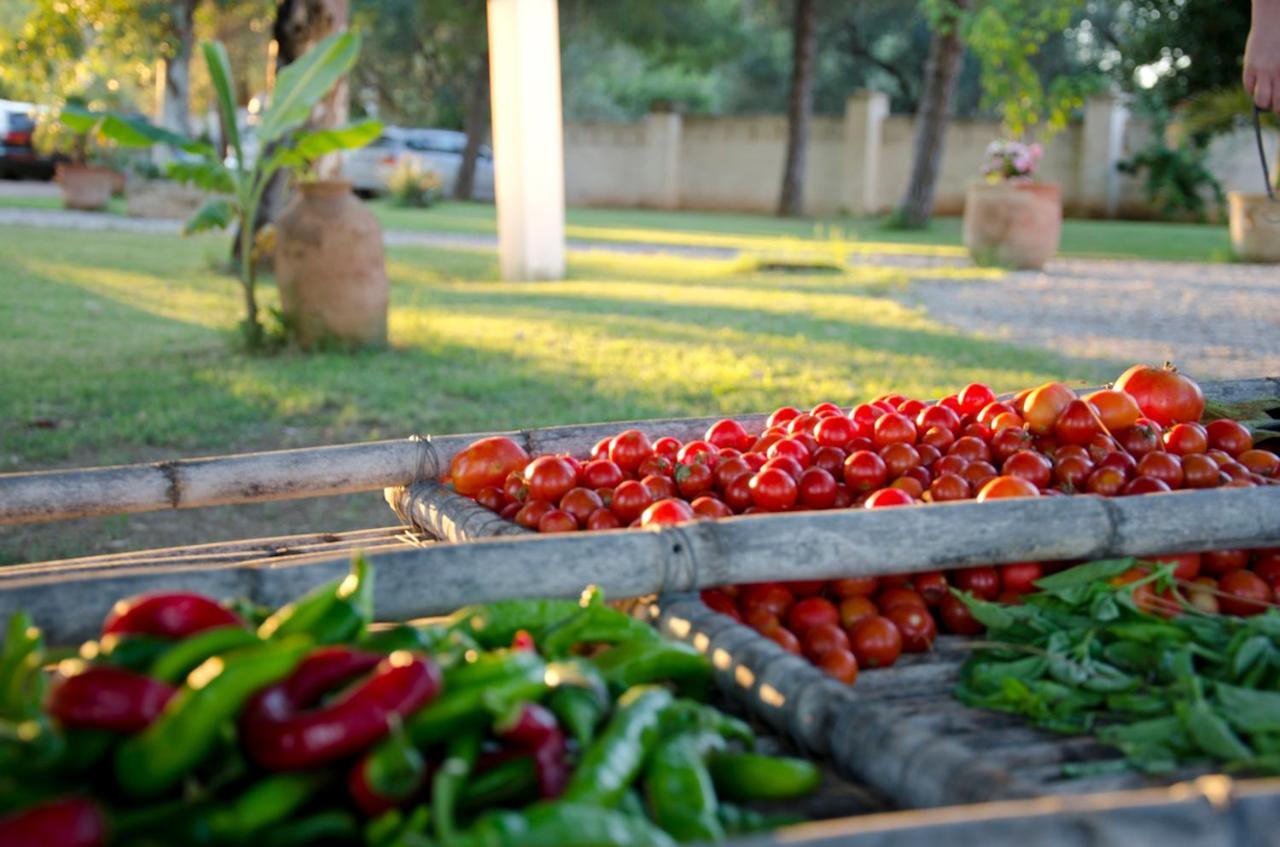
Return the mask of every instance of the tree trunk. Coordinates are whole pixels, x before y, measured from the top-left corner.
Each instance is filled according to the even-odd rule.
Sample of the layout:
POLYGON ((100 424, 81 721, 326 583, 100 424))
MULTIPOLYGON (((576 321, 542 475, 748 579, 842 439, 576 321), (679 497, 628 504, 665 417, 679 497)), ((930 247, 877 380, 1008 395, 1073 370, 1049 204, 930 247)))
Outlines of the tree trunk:
POLYGON ((189 115, 189 92, 190 80, 189 69, 194 46, 194 13, 199 0, 173 0, 170 6, 170 13, 173 24, 173 53, 165 64, 165 74, 162 111, 163 115, 162 126, 184 136, 191 136, 191 129, 189 115))
MULTIPOLYGON (((963 58, 965 46, 962 40, 956 13, 943 17, 933 35, 925 70, 925 77, 917 119, 918 123, 910 181, 898 211, 897 224, 910 228, 924 228, 932 216, 936 187, 949 117, 948 112, 963 58)), ((973 0, 952 0, 952 8, 959 12, 969 9, 973 0)))
POLYGON ((785 165, 777 214, 784 216, 798 216, 804 212, 804 184, 812 107, 812 87, 816 32, 814 24, 814 0, 795 0, 793 31, 793 65, 788 110, 788 139, 785 165))
POLYGON ((488 130, 489 112, 489 70, 488 53, 486 49, 481 58, 470 89, 466 127, 467 138, 458 175, 454 187, 454 199, 469 200, 474 198, 475 167, 481 145, 488 130))

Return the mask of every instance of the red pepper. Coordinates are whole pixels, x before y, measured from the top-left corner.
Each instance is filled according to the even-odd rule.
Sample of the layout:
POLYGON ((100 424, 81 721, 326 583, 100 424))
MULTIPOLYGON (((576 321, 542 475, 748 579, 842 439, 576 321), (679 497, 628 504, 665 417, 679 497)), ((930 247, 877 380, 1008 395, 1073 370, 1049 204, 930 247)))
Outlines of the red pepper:
POLYGON ((176 592, 138 595, 117 602, 104 621, 102 634, 143 634, 171 638, 183 638, 207 629, 231 625, 245 625, 240 617, 208 597, 194 593, 176 592))
POLYGON ((44 803, 0 820, 0 845, 7 847, 100 847, 106 843, 107 821, 97 804, 84 798, 70 797, 44 803))
POLYGON ((536 766, 540 795, 546 799, 553 798, 562 793, 570 775, 567 759, 567 740, 554 714, 547 708, 535 703, 524 703, 511 721, 500 722, 496 729, 500 738, 523 750, 531 751, 536 766))
POLYGON ((502 740, 524 749, 534 749, 550 734, 559 729, 558 721, 553 713, 547 708, 536 703, 524 702, 514 716, 498 723, 495 727, 498 737, 502 740))
POLYGON ((90 667, 55 684, 49 695, 48 712, 64 726, 107 730, 125 733, 137 732, 150 724, 162 711, 176 690, 167 684, 127 669, 103 665, 90 667))
POLYGON ((359 753, 387 735, 393 716, 405 717, 431 700, 440 689, 441 675, 438 665, 424 657, 404 651, 396 651, 385 658, 344 647, 329 647, 315 652, 285 681, 260 691, 241 714, 241 726, 246 749, 262 765, 273 770, 294 770, 319 766, 359 753), (309 709, 326 692, 370 667, 369 656, 376 662, 372 675, 336 700, 320 709, 309 709))
POLYGON ((566 788, 571 772, 567 757, 567 742, 565 734, 558 727, 536 746, 533 753, 537 772, 540 796, 545 799, 551 799, 560 796, 566 788))
POLYGON ((516 632, 512 639, 511 648, 513 650, 530 652, 536 649, 535 641, 531 633, 527 630, 521 629, 516 632))

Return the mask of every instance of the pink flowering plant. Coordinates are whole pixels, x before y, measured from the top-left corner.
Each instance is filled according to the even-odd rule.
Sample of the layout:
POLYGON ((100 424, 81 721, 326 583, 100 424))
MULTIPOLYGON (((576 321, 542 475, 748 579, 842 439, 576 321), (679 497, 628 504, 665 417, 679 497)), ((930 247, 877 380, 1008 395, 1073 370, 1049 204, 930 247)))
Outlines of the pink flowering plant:
POLYGON ((1039 143, 1026 144, 1018 141, 998 140, 988 145, 986 152, 987 160, 982 171, 989 181, 996 182, 1009 180, 1020 181, 1033 179, 1035 171, 1043 154, 1043 149, 1039 143))

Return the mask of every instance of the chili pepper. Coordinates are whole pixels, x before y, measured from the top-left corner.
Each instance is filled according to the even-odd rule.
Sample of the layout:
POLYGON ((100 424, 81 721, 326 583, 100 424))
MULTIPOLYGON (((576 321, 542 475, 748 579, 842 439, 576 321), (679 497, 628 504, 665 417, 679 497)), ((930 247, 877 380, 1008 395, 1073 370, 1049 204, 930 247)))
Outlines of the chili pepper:
POLYGON ((361 555, 353 560, 351 573, 341 579, 319 586, 299 599, 279 609, 264 621, 257 630, 261 638, 279 638, 299 634, 309 635, 318 643, 335 643, 356 638, 371 618, 372 577, 366 561, 361 555))
POLYGON ((155 795, 169 789, 205 758, 215 745, 222 725, 236 716, 254 693, 290 673, 310 648, 308 639, 288 639, 275 643, 250 647, 208 660, 189 674, 186 683, 169 702, 161 716, 144 731, 128 739, 116 750, 115 767, 117 782, 127 794, 135 796, 155 795))
POLYGON ((584 803, 559 802, 532 807, 525 812, 495 812, 481 817, 471 829, 456 841, 457 847, 599 847, 606 844, 615 847, 674 847, 675 842, 665 833, 642 818, 584 803))
POLYGON ((551 799, 561 796, 567 787, 571 774, 571 769, 568 759, 567 739, 563 731, 557 728, 539 742, 533 752, 540 795, 544 799, 551 799))
POLYGON ((463 607, 449 617, 447 624, 450 628, 464 632, 487 650, 510 645, 516 633, 521 630, 527 631, 538 641, 545 629, 579 611, 579 603, 569 600, 552 599, 548 600, 511 600, 463 607))
POLYGON ((263 833, 253 841, 253 847, 299 847, 318 843, 345 844, 354 842, 360 833, 355 817, 345 810, 330 809, 322 811, 291 821, 279 824, 263 833))
POLYGON ((43 693, 44 676, 39 672, 43 661, 44 640, 42 631, 33 625, 31 618, 24 612, 16 612, 9 617, 3 650, 0 654, 0 717, 16 720, 37 716, 43 693))
POLYGON ((612 705, 607 686, 603 678, 593 665, 583 659, 569 659, 549 664, 546 677, 553 689, 547 702, 559 722, 581 748, 585 748, 594 737, 596 729, 612 705))
POLYGON ((516 632, 512 639, 511 645, 511 649, 519 651, 536 651, 537 648, 535 639, 527 630, 521 629, 516 632))
POLYGON ((805 818, 801 816, 783 813, 774 813, 768 814, 729 803, 718 803, 717 816, 727 835, 745 834, 769 831, 782 827, 804 822, 805 818))
POLYGON ((653 819, 679 842, 724 840, 724 831, 716 815, 717 800, 714 786, 703 759, 709 750, 724 747, 724 741, 719 734, 711 732, 681 734, 661 741, 654 750, 644 774, 644 790, 653 819))
POLYGON ((260 639, 254 632, 241 626, 225 626, 207 630, 177 643, 156 658, 149 668, 149 676, 173 684, 180 683, 189 672, 209 658, 225 652, 258 643, 260 639))
POLYGON ((46 711, 63 726, 107 730, 123 733, 138 732, 156 719, 176 692, 172 686, 125 669, 106 666, 85 666, 74 660, 68 660, 60 668, 80 666, 77 672, 65 677, 51 688, 46 711))
POLYGON ((62 748, 54 767, 60 773, 70 775, 78 775, 94 770, 111 751, 120 736, 115 732, 91 729, 65 729, 62 734, 62 748))
POLYGON ((755 753, 724 753, 713 755, 707 763, 717 792, 727 799, 741 801, 764 800, 784 800, 806 795, 816 789, 822 780, 821 771, 816 765, 804 759, 768 756, 755 753))
POLYGON ((454 665, 445 672, 445 686, 448 691, 455 691, 459 689, 485 686, 495 681, 518 675, 542 679, 546 674, 548 666, 544 659, 536 653, 503 649, 481 653, 472 661, 454 665))
POLYGON ((160 656, 174 648, 175 644, 171 639, 148 635, 131 635, 109 634, 96 641, 87 642, 80 647, 80 658, 99 664, 120 667, 139 672, 146 672, 160 656))
POLYGON ((432 653, 443 636, 442 630, 439 634, 429 634, 424 629, 406 624, 399 624, 389 628, 367 633, 358 640, 356 646, 362 649, 384 654, 388 654, 397 650, 410 650, 428 654, 432 653))
POLYGON ((635 687, 621 696, 614 714, 596 741, 583 752, 580 762, 569 781, 563 797, 570 802, 594 803, 607 806, 615 805, 640 772, 645 760, 659 738, 662 714, 675 700, 666 689, 651 687, 635 687))
POLYGON ((390 737, 364 755, 352 768, 348 777, 348 792, 358 808, 368 816, 373 817, 403 804, 417 794, 426 783, 428 776, 427 763, 421 754, 410 742, 401 724, 397 724, 390 737))
POLYGON ((244 626, 243 621, 233 612, 212 599, 199 594, 184 592, 169 592, 139 595, 119 601, 114 605, 104 621, 102 635, 119 634, 139 634, 170 638, 184 638, 207 629, 231 625, 244 626))
POLYGON ((433 843, 427 838, 426 833, 431 814, 430 808, 424 804, 416 807, 407 815, 398 810, 392 810, 368 825, 365 829, 364 841, 367 847, 430 847, 433 843))
MULTIPOLYGON (((314 767, 359 753, 385 737, 390 730, 392 720, 404 718, 434 698, 440 689, 441 675, 433 660, 400 650, 379 661, 370 676, 333 702, 321 708, 308 709, 328 688, 314 683, 324 672, 299 674, 262 692, 247 706, 240 722, 246 748, 258 763, 272 770, 290 770, 314 767)), ((346 656, 336 655, 334 660, 338 665, 350 664, 346 656)), ((329 652, 354 653, 346 648, 333 648, 329 652)))
POLYGON ((495 806, 512 805, 530 799, 538 789, 538 769, 533 758, 525 753, 507 759, 486 769, 477 768, 477 775, 465 785, 459 805, 463 811, 474 812, 495 806))
POLYGON ((663 716, 663 734, 667 736, 700 730, 714 731, 727 740, 739 742, 749 750, 755 747, 755 734, 748 724, 711 706, 688 699, 680 699, 663 716))
POLYGON ((0 845, 7 847, 98 847, 107 843, 107 819, 96 803, 85 798, 69 797, 45 803, 0 820, 0 845))
POLYGON ((519 674, 494 681, 483 687, 452 689, 446 685, 446 693, 408 718, 405 723, 406 730, 414 745, 421 748, 444 741, 460 732, 484 728, 492 721, 494 714, 504 714, 516 703, 526 700, 539 698, 547 689, 541 675, 519 674))
POLYGON ((648 815, 644 802, 640 794, 636 788, 633 787, 624 792, 616 808, 620 812, 629 816, 642 819, 646 819, 648 815))
POLYGON ((481 737, 479 733, 468 733, 453 739, 449 742, 447 755, 432 780, 431 801, 431 821, 434 833, 446 845, 451 845, 456 836, 455 815, 463 788, 475 765, 479 750, 481 737))
POLYGON ((565 655, 576 645, 586 643, 656 642, 661 640, 657 632, 649 625, 628 615, 604 605, 599 592, 588 593, 587 604, 575 614, 548 628, 540 640, 542 652, 546 655, 556 657, 565 655))
POLYGON ((700 699, 705 695, 711 680, 710 664, 706 657, 691 646, 676 642, 659 641, 654 642, 636 641, 616 644, 590 659, 614 690, 626 690, 637 685, 668 681, 676 683, 680 690, 700 699))
POLYGON ((220 841, 237 842, 252 838, 261 831, 286 820, 320 790, 326 781, 327 774, 314 773, 297 773, 272 774, 251 785, 231 801, 221 804, 208 814, 204 822, 211 834, 220 841))
POLYGON ((494 726, 495 732, 500 739, 523 749, 533 749, 559 728, 555 715, 545 707, 533 702, 522 702, 508 715, 501 716, 494 726))

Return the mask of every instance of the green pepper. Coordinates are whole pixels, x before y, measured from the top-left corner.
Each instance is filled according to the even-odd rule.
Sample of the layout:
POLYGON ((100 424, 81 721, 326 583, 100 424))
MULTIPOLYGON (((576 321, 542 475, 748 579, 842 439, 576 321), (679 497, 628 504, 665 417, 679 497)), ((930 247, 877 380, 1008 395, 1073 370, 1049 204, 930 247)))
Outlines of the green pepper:
POLYGON ((64 748, 56 765, 59 772, 72 775, 85 774, 93 770, 110 752, 120 737, 118 733, 97 729, 76 729, 63 729, 64 748))
POLYGON ((529 672, 495 680, 483 687, 449 688, 446 681, 445 692, 405 720, 405 730, 415 746, 421 748, 444 741, 460 733, 488 727, 495 716, 505 714, 519 702, 540 699, 547 689, 542 673, 529 672))
POLYGON ((372 617, 372 574, 365 559, 360 555, 353 560, 351 573, 341 579, 318 587, 298 600, 283 607, 266 619, 258 629, 258 635, 264 639, 278 639, 294 635, 307 635, 317 644, 333 644, 353 640, 359 636, 372 617))
POLYGON ((535 762, 531 756, 518 756, 498 764, 471 779, 464 788, 459 807, 465 812, 475 812, 494 807, 524 802, 537 795, 538 783, 535 762))
POLYGON ((257 635, 241 626, 232 625, 203 631, 174 644, 152 662, 148 675, 165 682, 175 684, 184 680, 188 673, 209 658, 237 648, 245 647, 260 641, 257 635))
POLYGON ((173 649, 175 642, 170 639, 150 635, 113 633, 104 636, 97 642, 88 642, 81 647, 81 657, 97 664, 104 664, 145 673, 158 658, 173 649))
POLYGON ((563 795, 566 801, 612 806, 617 804, 623 794, 639 774, 647 757, 659 739, 663 714, 674 702, 673 696, 666 689, 651 687, 635 687, 618 699, 617 709, 600 735, 583 753, 563 795))
POLYGON ((607 686, 599 672, 588 662, 579 658, 548 664, 546 677, 553 689, 546 703, 562 725, 581 748, 585 748, 593 739, 597 728, 613 704, 607 686))
POLYGON ((231 800, 224 802, 209 812, 202 822, 212 836, 219 841, 234 842, 250 839, 267 828, 284 821, 316 794, 326 780, 326 774, 314 772, 275 773, 262 778, 231 800))
POLYGON ((444 691, 455 691, 465 688, 483 687, 497 681, 517 676, 542 679, 546 674, 548 665, 536 652, 501 649, 479 654, 473 661, 457 664, 447 669, 444 675, 444 691))
POLYGON ((425 653, 433 653, 440 640, 440 637, 432 637, 424 629, 406 624, 398 624, 389 628, 366 633, 357 641, 356 646, 362 649, 378 653, 389 654, 398 650, 407 650, 425 653))
POLYGON ((290 821, 281 823, 263 833, 252 842, 254 847, 301 847, 318 843, 349 844, 359 837, 359 826, 354 816, 345 810, 329 809, 290 821))
POLYGON ((366 827, 364 840, 366 847, 430 847, 431 843, 426 834, 431 815, 429 807, 425 805, 418 805, 407 816, 399 809, 390 810, 369 823, 366 827))
POLYGON ((635 641, 652 643, 661 639, 658 633, 648 624, 607 606, 597 592, 590 595, 587 605, 571 616, 548 628, 538 643, 541 652, 548 656, 557 657, 567 655, 577 644, 602 643, 614 644, 635 641))
POLYGON ((710 772, 717 792, 727 799, 739 801, 791 799, 809 794, 818 787, 822 779, 821 771, 816 765, 804 759, 768 756, 755 753, 725 753, 712 756, 709 761, 710 772))
POLYGON ((680 699, 663 716, 663 735, 670 736, 681 733, 703 730, 717 733, 726 740, 739 742, 749 750, 755 747, 755 733, 747 723, 716 708, 693 700, 680 699))
POLYGON ((644 773, 644 790, 653 819, 679 842, 707 841, 718 842, 724 839, 724 830, 716 815, 717 801, 715 789, 704 759, 708 751, 724 747, 724 739, 716 732, 685 733, 664 740, 655 748, 644 773))
POLYGON ((557 802, 532 807, 524 812, 496 812, 481 817, 471 829, 454 842, 459 847, 674 847, 675 842, 665 833, 641 817, 636 817, 585 803, 557 802))
POLYGON ((456 836, 455 815, 464 787, 474 768, 479 753, 481 738, 481 733, 467 733, 451 740, 448 746, 448 753, 432 780, 431 801, 431 822, 435 833, 444 845, 451 845, 456 836))
POLYGON ((3 650, 0 654, 0 718, 19 720, 38 716, 44 688, 44 677, 40 670, 43 663, 44 640, 42 631, 34 626, 31 617, 25 612, 14 612, 8 622, 3 650))
POLYGON ((653 642, 637 641, 615 644, 590 660, 615 690, 625 690, 637 685, 669 681, 675 683, 681 691, 702 700, 711 681, 711 667, 706 657, 691 646, 678 642, 659 641, 653 642))
POLYGON ((769 831, 782 827, 804 822, 805 818, 801 816, 783 813, 768 814, 729 803, 718 803, 717 815, 724 830, 728 835, 748 834, 769 831))
POLYGON ((570 600, 551 599, 547 600, 511 600, 464 607, 450 616, 447 624, 450 628, 464 632, 485 648, 490 649, 509 646, 518 631, 525 630, 531 633, 537 641, 547 628, 577 613, 580 608, 578 603, 570 600))
POLYGON ((245 648, 222 657, 211 658, 189 675, 185 684, 169 702, 158 719, 145 730, 129 738, 116 750, 115 763, 117 782, 128 795, 151 796, 171 788, 206 757, 216 744, 223 724, 237 716, 245 703, 257 691, 287 676, 311 648, 310 639, 290 638, 274 643, 245 648))

